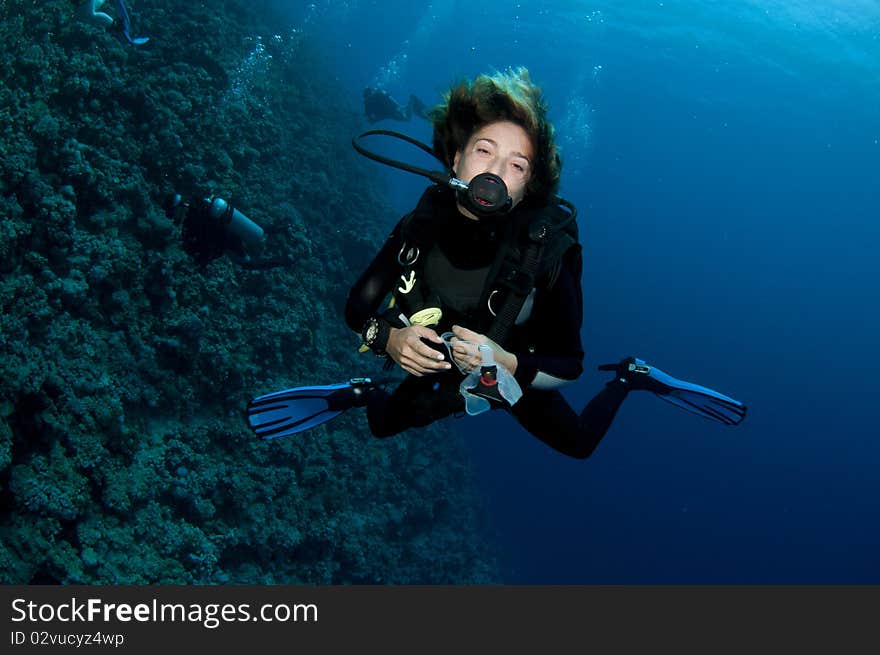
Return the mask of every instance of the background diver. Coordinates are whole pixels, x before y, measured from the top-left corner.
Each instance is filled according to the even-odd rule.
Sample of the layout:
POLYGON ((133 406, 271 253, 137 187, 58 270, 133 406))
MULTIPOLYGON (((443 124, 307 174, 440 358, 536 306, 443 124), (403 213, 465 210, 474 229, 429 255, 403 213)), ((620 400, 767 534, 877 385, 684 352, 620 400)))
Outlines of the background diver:
POLYGON ((167 195, 162 205, 166 216, 178 225, 182 248, 202 270, 219 257, 227 257, 240 267, 251 270, 262 270, 295 265, 295 258, 284 246, 283 234, 289 231, 289 225, 261 226, 252 220, 240 209, 225 199, 215 195, 195 194, 187 198, 177 193, 167 195))
POLYGON ((432 153, 448 168, 444 177, 374 156, 354 142, 361 154, 430 177, 436 183, 426 189, 414 210, 401 219, 369 266, 351 288, 345 310, 346 323, 361 336, 362 348, 386 359, 386 369, 397 365, 409 375, 392 391, 366 377, 338 384, 290 389, 255 398, 248 404, 248 423, 257 435, 269 440, 311 428, 353 407, 365 406, 370 430, 376 437, 386 437, 450 416, 496 409, 508 410, 526 430, 556 450, 577 459, 591 456, 630 390, 646 390, 695 414, 732 426, 745 418, 745 404, 705 387, 674 378, 633 356, 599 368, 615 375, 579 413, 572 409, 559 387, 578 378, 583 371, 581 257, 574 206, 556 195, 562 165, 543 96, 524 67, 456 85, 430 114, 434 129, 432 153))
POLYGON ((364 106, 364 112, 368 122, 372 124, 381 120, 409 121, 413 115, 429 119, 424 103, 411 93, 406 107, 399 105, 384 89, 366 87, 363 92, 364 106))
POLYGON ((131 37, 130 32, 130 18, 127 10, 122 0, 113 0, 116 12, 115 18, 100 10, 105 3, 105 0, 88 0, 78 8, 78 15, 81 20, 97 26, 106 28, 113 33, 134 45, 143 45, 149 41, 149 37, 131 37))

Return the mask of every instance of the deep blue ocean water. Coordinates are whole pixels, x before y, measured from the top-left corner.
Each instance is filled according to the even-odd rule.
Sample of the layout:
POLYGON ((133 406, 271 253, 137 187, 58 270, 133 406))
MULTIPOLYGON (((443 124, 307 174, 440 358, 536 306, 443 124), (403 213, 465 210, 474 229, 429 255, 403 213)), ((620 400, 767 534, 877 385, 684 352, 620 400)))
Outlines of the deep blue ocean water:
MULTIPOLYGON (((529 2, 282 2, 294 23, 320 45, 328 70, 349 93, 352 112, 359 112, 363 87, 380 84, 403 102, 411 92, 432 104, 456 78, 525 64, 551 103, 565 162, 561 194, 577 204, 585 258, 583 335, 587 372, 564 393, 580 408, 608 380, 595 366, 632 353, 679 377, 705 384, 747 402, 751 410, 744 424, 731 429, 685 413, 649 395, 632 394, 592 459, 576 462, 554 452, 499 413, 456 423, 468 433, 491 532, 509 583, 880 583, 880 357, 877 342, 880 324, 880 4, 874 0, 673 1, 529 2)), ((425 180, 376 165, 397 213, 376 219, 390 226, 416 202, 425 180)), ((379 123, 429 141, 428 123, 415 119, 410 123, 379 123)))

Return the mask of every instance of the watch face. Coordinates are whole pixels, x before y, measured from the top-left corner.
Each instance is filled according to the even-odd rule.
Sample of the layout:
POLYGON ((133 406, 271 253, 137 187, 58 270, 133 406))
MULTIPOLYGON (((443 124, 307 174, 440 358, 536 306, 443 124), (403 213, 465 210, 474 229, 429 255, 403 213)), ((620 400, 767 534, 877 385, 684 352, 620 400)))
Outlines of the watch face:
POLYGON ((375 340, 378 334, 378 330, 379 328, 378 323, 375 319, 371 319, 366 327, 364 337, 364 341, 370 346, 375 340))

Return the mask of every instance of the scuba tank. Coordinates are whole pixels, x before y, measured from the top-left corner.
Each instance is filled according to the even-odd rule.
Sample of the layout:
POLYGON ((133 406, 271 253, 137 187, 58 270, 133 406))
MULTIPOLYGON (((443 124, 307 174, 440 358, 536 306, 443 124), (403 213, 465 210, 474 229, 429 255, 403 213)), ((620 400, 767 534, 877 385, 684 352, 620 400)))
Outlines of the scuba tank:
POLYGON ((244 213, 222 198, 214 196, 209 198, 196 197, 186 202, 180 194, 174 194, 165 199, 164 208, 167 216, 181 224, 182 247, 199 265, 204 266, 227 252, 243 257, 259 252, 265 243, 265 232, 261 227, 247 217, 244 213))

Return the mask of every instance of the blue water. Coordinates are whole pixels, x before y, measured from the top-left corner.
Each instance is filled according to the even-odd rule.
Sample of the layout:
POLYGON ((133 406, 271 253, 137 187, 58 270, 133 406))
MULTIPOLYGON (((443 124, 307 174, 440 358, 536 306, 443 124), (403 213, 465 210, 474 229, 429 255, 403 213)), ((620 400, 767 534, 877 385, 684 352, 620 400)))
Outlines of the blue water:
MULTIPOLYGON (((608 379, 594 367, 632 353, 675 375, 711 386, 745 401, 751 410, 744 424, 730 429, 682 412, 650 396, 631 395, 591 460, 569 460, 532 438, 507 417, 495 415, 456 423, 468 432, 489 523, 509 583, 880 583, 880 429, 878 425, 880 308, 880 4, 872 0, 683 2, 453 2, 437 0, 427 5, 407 2, 288 3, 293 22, 320 43, 329 68, 349 92, 352 111, 358 112, 362 87, 380 83, 403 102, 411 92, 432 103, 455 78, 525 64, 550 100, 565 160, 562 194, 577 204, 585 252, 583 336, 588 372, 565 393, 579 407, 608 379)), ((416 201, 424 181, 370 164, 383 179, 397 215, 376 218, 389 226, 416 201)), ((428 125, 417 121, 379 125, 429 140, 428 125)))

